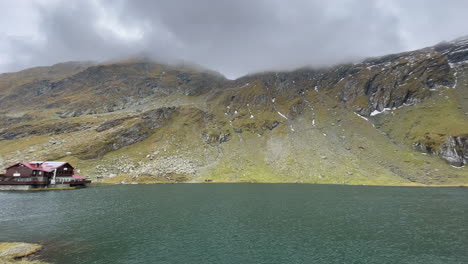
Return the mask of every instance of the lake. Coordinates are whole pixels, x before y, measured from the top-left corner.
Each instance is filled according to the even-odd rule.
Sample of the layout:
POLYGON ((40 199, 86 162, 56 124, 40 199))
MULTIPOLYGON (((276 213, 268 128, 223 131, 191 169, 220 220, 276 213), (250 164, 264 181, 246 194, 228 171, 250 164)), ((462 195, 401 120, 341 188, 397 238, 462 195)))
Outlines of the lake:
POLYGON ((443 263, 468 263, 468 188, 386 187, 282 184, 162 184, 158 185, 118 185, 95 187, 70 191, 20 192, 0 192, 0 241, 18 241, 44 244, 45 248, 38 257, 43 260, 59 264, 89 263, 237 263, 443 263))

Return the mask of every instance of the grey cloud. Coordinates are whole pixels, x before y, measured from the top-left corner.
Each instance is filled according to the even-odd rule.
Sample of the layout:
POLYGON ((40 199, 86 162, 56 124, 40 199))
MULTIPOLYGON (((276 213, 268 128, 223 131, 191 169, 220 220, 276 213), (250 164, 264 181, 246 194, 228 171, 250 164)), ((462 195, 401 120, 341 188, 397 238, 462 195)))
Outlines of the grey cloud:
POLYGON ((145 53, 161 59, 173 59, 190 61, 221 72, 229 77, 237 77, 241 75, 262 70, 289 69, 306 65, 319 66, 334 64, 360 58, 424 47, 446 39, 451 39, 468 33, 464 27, 468 21, 463 11, 468 8, 468 2, 461 0, 445 2, 434 0, 417 0, 413 1, 395 0, 338 0, 332 1, 310 0, 293 0, 289 1, 273 0, 155 0, 82 0, 71 0, 42 5, 37 11, 40 15, 39 26, 40 35, 44 37, 43 43, 34 43, 24 39, 9 39, 12 43, 8 51, 14 62, 3 66, 6 70, 70 60, 105 60, 145 53))

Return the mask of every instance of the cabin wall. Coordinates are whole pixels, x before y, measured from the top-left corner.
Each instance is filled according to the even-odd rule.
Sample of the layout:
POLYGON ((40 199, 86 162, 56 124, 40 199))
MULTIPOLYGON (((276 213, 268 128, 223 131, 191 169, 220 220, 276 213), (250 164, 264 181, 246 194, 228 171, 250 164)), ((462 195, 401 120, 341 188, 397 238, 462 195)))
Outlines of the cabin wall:
POLYGON ((19 173, 21 175, 18 177, 28 177, 32 176, 32 169, 29 168, 24 166, 16 165, 18 166, 15 166, 6 170, 5 176, 12 177, 13 177, 15 173, 19 173))
POLYGON ((68 163, 58 168, 57 169, 57 175, 55 176, 70 177, 74 174, 73 173, 74 168, 70 165, 68 163))

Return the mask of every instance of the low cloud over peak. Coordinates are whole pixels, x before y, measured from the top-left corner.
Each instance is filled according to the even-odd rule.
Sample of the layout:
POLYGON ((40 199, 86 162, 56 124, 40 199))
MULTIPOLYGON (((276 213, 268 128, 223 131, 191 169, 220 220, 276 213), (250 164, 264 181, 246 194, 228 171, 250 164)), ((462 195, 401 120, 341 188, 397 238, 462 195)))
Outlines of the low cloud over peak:
POLYGON ((0 20, 0 72, 13 71, 28 67, 72 60, 108 60, 144 53, 158 58, 190 61, 221 72, 231 78, 258 71, 276 69, 287 69, 305 65, 322 66, 364 57, 373 56, 425 47, 443 40, 449 40, 468 33, 465 28, 468 18, 464 13, 468 6, 468 1, 458 0, 443 3, 436 0, 336 0, 332 1, 310 0, 281 1, 277 0, 201 0, 197 1, 185 0, 52 0, 19 0, 0 2, 4 15, 0 20))

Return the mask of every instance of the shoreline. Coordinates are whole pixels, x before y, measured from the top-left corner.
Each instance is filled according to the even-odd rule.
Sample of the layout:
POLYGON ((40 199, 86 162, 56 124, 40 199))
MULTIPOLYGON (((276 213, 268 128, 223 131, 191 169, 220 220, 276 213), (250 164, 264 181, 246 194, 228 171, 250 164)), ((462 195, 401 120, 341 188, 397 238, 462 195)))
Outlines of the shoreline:
POLYGON ((17 189, 5 190, 0 190, 0 192, 38 192, 55 191, 62 191, 71 190, 82 189, 82 187, 65 187, 63 188, 36 188, 24 190, 17 189))
POLYGON ((170 184, 293 184, 316 185, 321 185, 344 186, 360 186, 383 187, 431 187, 436 188, 451 187, 468 188, 468 184, 438 184, 430 185, 414 183, 402 184, 367 184, 363 183, 361 184, 345 184, 323 183, 311 183, 289 182, 267 182, 245 181, 236 182, 224 181, 212 181, 210 182, 150 182, 140 183, 136 182, 122 183, 105 183, 107 182, 95 183, 90 187, 98 187, 101 185, 109 186, 114 185, 147 185, 170 184))
POLYGON ((43 249, 43 246, 39 244, 26 243, 18 242, 0 242, 0 264, 12 264, 16 263, 27 264, 48 264, 45 262, 31 260, 28 258, 36 254, 43 249))
POLYGON ((74 190, 99 187, 121 185, 148 185, 181 184, 286 184, 319 185, 342 186, 384 187, 414 187, 445 188, 468 188, 468 184, 440 184, 430 185, 414 183, 402 184, 358 184, 360 183, 355 184, 321 183, 312 183, 290 182, 267 182, 245 181, 236 182, 224 181, 211 181, 209 182, 139 182, 118 183, 108 182, 104 182, 96 183, 96 182, 91 185, 84 188, 71 187, 67 188, 41 188, 25 190, 0 190, 0 192, 36 192, 59 191, 63 191, 74 190))

